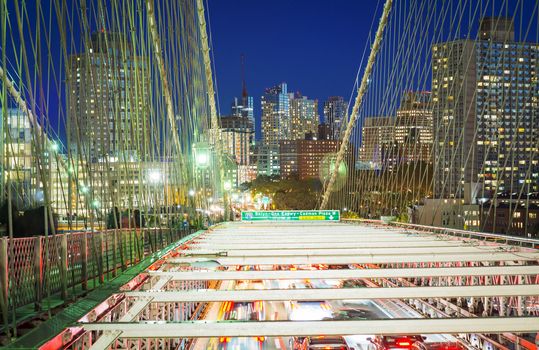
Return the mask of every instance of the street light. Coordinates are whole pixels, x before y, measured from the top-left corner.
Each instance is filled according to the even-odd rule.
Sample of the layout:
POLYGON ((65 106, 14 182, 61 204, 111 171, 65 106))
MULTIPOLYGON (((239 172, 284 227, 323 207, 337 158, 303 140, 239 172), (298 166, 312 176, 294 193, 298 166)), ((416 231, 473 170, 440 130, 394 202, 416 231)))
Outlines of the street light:
POLYGON ((50 147, 51 151, 56 152, 59 150, 59 146, 57 142, 53 141, 52 141, 50 145, 50 147))
POLYGON ((155 184, 162 182, 162 174, 160 170, 156 169, 153 169, 149 171, 148 175, 148 179, 150 183, 155 184))
POLYGON ((190 189, 188 193, 188 194, 190 197, 194 197, 196 192, 195 191, 194 189, 190 189))
POLYGON ((195 164, 198 168, 202 168, 203 169, 208 167, 210 163, 210 146, 207 144, 203 142, 199 142, 193 146, 194 156, 195 160, 195 164))
POLYGON ((197 166, 204 168, 208 166, 209 162, 209 155, 206 153, 199 153, 198 155, 197 153, 196 160, 197 166))
POLYGON ((82 194, 86 194, 89 193, 89 187, 85 185, 82 185, 80 190, 82 194))
POLYGON ((232 182, 229 180, 225 180, 223 186, 224 186, 224 190, 226 191, 230 191, 232 188, 232 182))

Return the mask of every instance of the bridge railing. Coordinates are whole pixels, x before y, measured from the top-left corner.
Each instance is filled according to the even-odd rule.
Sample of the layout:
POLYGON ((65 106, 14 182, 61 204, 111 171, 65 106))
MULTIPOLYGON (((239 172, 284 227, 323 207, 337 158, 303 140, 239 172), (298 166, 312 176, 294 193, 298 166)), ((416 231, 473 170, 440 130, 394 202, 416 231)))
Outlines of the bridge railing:
POLYGON ((24 238, 0 238, 0 315, 5 330, 17 315, 16 309, 26 307, 31 310, 32 304, 35 311, 41 310, 44 299, 53 296, 65 301, 72 295, 77 295, 102 283, 108 278, 115 277, 118 272, 137 263, 147 256, 186 236, 191 233, 191 229, 149 228, 141 229, 122 229, 91 232, 79 232, 59 234, 52 236, 40 236, 24 238))
POLYGON ((505 235, 493 233, 486 233, 474 231, 441 227, 423 225, 406 223, 393 221, 389 223, 386 223, 381 220, 363 219, 343 219, 344 222, 373 224, 386 225, 425 232, 435 234, 441 234, 459 237, 504 244, 537 249, 539 248, 539 239, 534 239, 516 236, 505 235))

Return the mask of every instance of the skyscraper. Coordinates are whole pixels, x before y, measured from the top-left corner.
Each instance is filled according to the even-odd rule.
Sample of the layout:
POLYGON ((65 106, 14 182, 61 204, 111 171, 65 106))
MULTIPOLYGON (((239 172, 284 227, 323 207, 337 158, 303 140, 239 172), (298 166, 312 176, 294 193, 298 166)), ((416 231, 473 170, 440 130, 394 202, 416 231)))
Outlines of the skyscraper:
POLYGON ((290 139, 291 133, 290 106, 286 83, 283 83, 267 89, 261 99, 262 115, 262 140, 264 145, 278 147, 280 141, 290 139))
POLYGON ((250 119, 241 116, 231 115, 233 116, 221 117, 221 136, 223 140, 224 151, 232 157, 238 165, 249 165, 250 151, 252 133, 254 132, 250 119))
POLYGON ((362 129, 362 144, 360 148, 359 155, 361 161, 371 163, 371 166, 378 168, 385 167, 392 167, 395 163, 396 154, 395 145, 395 119, 392 117, 366 117, 362 129))
POLYGON ((398 149, 398 153, 399 157, 402 162, 409 162, 416 161, 431 162, 431 154, 433 138, 433 128, 431 102, 431 93, 427 91, 406 91, 402 99, 401 104, 397 112, 397 117, 395 123, 395 142, 398 149))
POLYGON ((539 153, 537 145, 539 138, 539 88, 537 84, 539 51, 539 45, 525 42, 515 42, 512 19, 499 17, 481 19, 478 41, 459 40, 433 45, 433 72, 432 91, 434 131, 435 181, 435 196, 442 198, 463 198, 465 184, 482 184, 483 192, 477 194, 483 197, 491 197, 498 193, 514 194, 535 192, 539 190, 539 153))
MULTIPOLYGON (((226 121, 222 128, 225 129, 235 128, 236 129, 241 128, 240 133, 247 133, 248 151, 254 147, 255 137, 255 122, 253 110, 253 96, 248 96, 246 88, 244 83, 241 101, 235 97, 232 106, 232 113, 231 117, 235 117, 237 121, 231 123, 226 121)), ((249 163, 242 160, 241 164, 247 165, 249 163)))
POLYGON ((0 139, 2 149, 0 163, 2 167, 1 179, 3 184, 10 184, 13 190, 12 198, 19 207, 29 206, 34 204, 37 191, 42 188, 38 180, 38 174, 39 170, 36 166, 38 153, 35 150, 34 140, 31 125, 26 115, 19 108, 7 108, 5 111, 0 108, 0 121, 3 127, 1 130, 0 139), (6 120, 3 119, 5 113, 6 120))
POLYGON ((319 121, 318 108, 318 100, 309 99, 305 96, 301 96, 299 92, 294 94, 289 94, 290 104, 291 136, 291 140, 296 140, 305 139, 305 134, 311 133, 316 135, 319 121))
POLYGON ((67 72, 67 108, 69 123, 68 132, 70 139, 70 147, 77 152, 80 145, 82 154, 89 154, 91 162, 107 156, 116 156, 125 151, 133 157, 140 158, 150 130, 148 123, 149 109, 149 74, 146 60, 135 54, 127 37, 119 33, 102 31, 93 33, 84 53, 69 56, 69 68, 67 72))
POLYGON ((347 105, 342 96, 331 96, 325 101, 323 115, 324 113, 324 120, 328 125, 331 131, 331 139, 339 139, 342 124, 346 119, 347 105))
POLYGON ((233 116, 241 117, 249 120, 254 125, 253 102, 253 96, 242 96, 241 100, 235 97, 231 107, 233 116))

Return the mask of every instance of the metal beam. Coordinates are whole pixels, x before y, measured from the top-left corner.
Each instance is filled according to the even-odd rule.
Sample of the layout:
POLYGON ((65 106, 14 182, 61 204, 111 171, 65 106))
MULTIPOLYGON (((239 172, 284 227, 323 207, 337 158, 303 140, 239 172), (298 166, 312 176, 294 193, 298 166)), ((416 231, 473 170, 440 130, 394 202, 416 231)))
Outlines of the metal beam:
MULTIPOLYGON (((397 263, 417 263, 440 262, 470 262, 519 261, 535 261, 539 260, 539 255, 536 253, 526 253, 486 252, 485 253, 469 254, 438 254, 434 253, 421 255, 382 255, 348 256, 310 256, 270 257, 213 257, 219 264, 227 266, 236 265, 281 265, 334 264, 368 264, 397 263)), ((198 262, 202 259, 194 257, 168 259, 166 263, 174 263, 178 264, 198 262)))
POLYGON ((364 228, 357 226, 347 226, 340 224, 335 224, 324 226, 296 227, 273 227, 273 229, 280 229, 280 231, 272 232, 271 228, 256 231, 252 230, 246 231, 240 231, 236 230, 236 227, 225 227, 222 229, 209 232, 208 237, 219 238, 233 232, 235 236, 244 237, 254 237, 262 235, 267 235, 286 236, 286 232, 292 232, 299 233, 303 236, 323 236, 328 237, 328 228, 335 228, 331 233, 331 236, 337 235, 346 236, 367 236, 376 233, 382 236, 387 236, 399 234, 411 234, 409 233, 418 234, 418 232, 412 231, 406 231, 402 229, 394 228, 385 229, 380 228, 365 230, 364 228))
POLYGON ((267 242, 249 243, 243 242, 239 244, 232 244, 226 241, 218 242, 198 243, 191 247, 198 249, 229 250, 248 250, 252 249, 256 250, 287 249, 322 249, 377 248, 420 247, 438 247, 461 246, 465 243, 461 241, 444 241, 438 240, 434 241, 413 241, 409 240, 398 242, 391 241, 389 242, 384 241, 378 242, 366 242, 355 240, 348 242, 333 242, 287 242, 277 243, 267 242))
POLYGON ((231 337, 250 337, 263 335, 267 337, 290 336, 343 335, 365 335, 380 334, 391 335, 414 334, 492 333, 512 332, 523 333, 536 332, 539 327, 539 317, 505 317, 501 318, 468 318, 446 319, 400 319, 378 320, 344 321, 292 321, 252 322, 225 322, 197 321, 186 323, 145 322, 137 323, 95 323, 83 324, 85 331, 103 331, 118 330, 122 331, 121 338, 206 338, 226 336, 231 337))
MULTIPOLYGON (((463 246, 447 247, 407 247, 385 248, 368 248, 364 249, 360 248, 324 249, 302 249, 246 250, 241 249, 226 251, 228 257, 260 257, 283 256, 352 256, 375 255, 423 255, 436 253, 437 255, 448 254, 482 254, 488 252, 500 252, 499 247, 491 247, 487 246, 479 248, 461 245, 463 246)), ((192 248, 184 252, 188 257, 189 254, 196 255, 218 255, 224 250, 201 250, 192 248)), ((536 254, 538 260, 539 254, 536 254)))
POLYGON ((152 299, 152 302, 163 302, 167 303, 180 302, 213 302, 236 301, 252 302, 257 301, 285 301, 289 300, 302 301, 365 299, 386 299, 439 298, 474 297, 502 297, 525 296, 539 296, 539 285, 490 285, 488 286, 429 287, 407 287, 385 288, 339 288, 317 289, 278 289, 256 290, 207 290, 185 291, 142 292, 138 291, 124 293, 129 297, 152 299))
POLYGON ((539 275, 539 266, 532 266, 499 266, 477 267, 433 268, 413 268, 391 269, 362 269, 352 270, 346 269, 324 270, 303 270, 289 271, 285 270, 269 271, 209 271, 205 272, 195 271, 176 272, 148 271, 151 276, 170 276, 172 280, 283 280, 306 279, 347 279, 370 278, 401 278, 424 277, 449 277, 470 276, 539 275))
POLYGON ((272 232, 271 229, 260 231, 255 231, 239 232, 234 228, 230 228, 226 227, 218 231, 212 231, 205 237, 214 238, 222 238, 231 234, 232 234, 236 237, 245 237, 255 238, 258 236, 287 236, 288 233, 292 232, 302 237, 307 236, 311 237, 316 236, 329 238, 328 237, 340 236, 349 237, 361 236, 366 237, 375 233, 381 237, 385 237, 401 235, 419 235, 419 232, 411 231, 410 232, 395 228, 385 229, 377 228, 379 229, 363 230, 356 226, 330 225, 332 226, 327 226, 317 227, 313 226, 308 228, 294 227, 288 227, 284 228, 276 227, 272 229, 280 229, 280 231, 272 232), (328 229, 331 229, 331 235, 328 235, 328 229))
POLYGON ((345 243, 372 242, 374 243, 387 242, 410 242, 414 241, 421 242, 427 242, 442 241, 436 237, 402 236, 397 235, 392 237, 381 238, 375 235, 373 235, 366 237, 341 236, 329 237, 302 237, 291 233, 286 237, 273 237, 269 236, 251 237, 236 237, 231 234, 226 238, 219 239, 205 240, 199 241, 202 243, 212 244, 216 243, 225 244, 238 244, 249 243, 254 244, 262 242, 302 243, 308 242, 315 243, 328 243, 332 242, 345 243))
MULTIPOLYGON (((133 322, 136 318, 145 308, 149 306, 153 299, 152 295, 148 295, 145 297, 141 298, 135 302, 119 320, 119 322, 133 322)), ((112 330, 106 332, 93 343, 89 350, 95 350, 106 349, 121 335, 121 331, 117 330, 112 330)), ((154 284, 153 289, 158 290, 162 288, 171 280, 171 276, 163 276, 154 284)))

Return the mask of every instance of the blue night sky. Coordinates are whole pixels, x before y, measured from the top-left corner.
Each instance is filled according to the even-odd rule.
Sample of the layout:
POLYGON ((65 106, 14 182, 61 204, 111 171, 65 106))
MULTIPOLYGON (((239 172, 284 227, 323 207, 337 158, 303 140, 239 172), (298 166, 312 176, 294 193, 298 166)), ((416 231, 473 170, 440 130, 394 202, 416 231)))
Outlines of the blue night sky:
POLYGON ((254 98, 255 115, 258 124, 260 116, 260 98, 266 88, 284 81, 288 83, 289 92, 299 91, 310 98, 315 98, 319 100, 321 115, 323 102, 330 95, 341 95, 348 101, 352 89, 374 16, 378 5, 378 9, 375 20, 375 31, 382 5, 376 0, 353 1, 347 0, 322 1, 318 0, 275 0, 270 2, 247 0, 210 0, 208 4, 221 115, 230 114, 230 104, 235 96, 241 97, 241 75, 240 54, 245 54, 246 65, 245 72, 248 91, 254 98))

